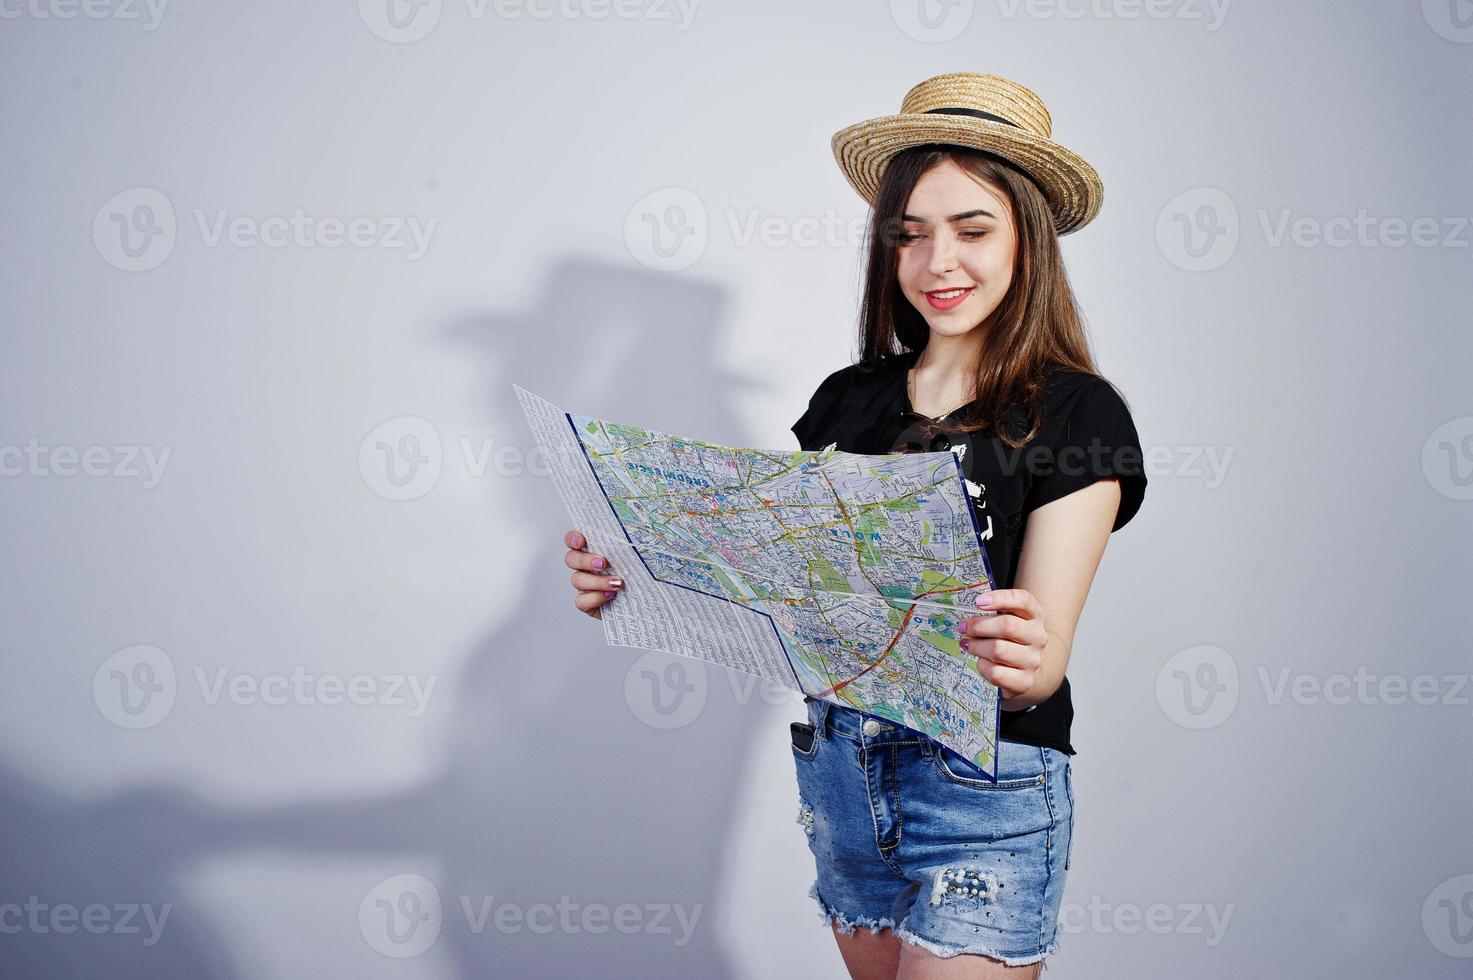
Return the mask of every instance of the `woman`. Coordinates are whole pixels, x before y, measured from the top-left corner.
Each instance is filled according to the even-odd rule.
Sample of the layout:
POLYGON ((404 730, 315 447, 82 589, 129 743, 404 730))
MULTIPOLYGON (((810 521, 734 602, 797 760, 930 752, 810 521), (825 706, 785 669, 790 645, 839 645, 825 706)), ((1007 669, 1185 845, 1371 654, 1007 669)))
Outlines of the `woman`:
MULTIPOLYGON (((817 863, 816 898, 854 978, 1035 977, 1057 945, 1057 922, 1073 836, 1071 698, 1065 674, 1076 624, 1109 536, 1138 511, 1146 489, 1140 447, 1129 409, 1113 387, 1097 374, 1059 252, 1058 237, 1086 225, 1099 210, 1103 190, 1090 164, 1052 140, 1049 113, 1037 94, 991 74, 953 73, 926 80, 908 92, 899 114, 862 122, 834 135, 834 151, 849 182, 872 206, 858 361, 828 375, 793 428, 802 449, 871 453, 950 450, 959 456, 995 581, 985 615, 958 621, 959 641, 1002 695, 996 782, 918 733, 825 700, 806 699, 810 723, 792 725, 802 824, 817 863)), ((596 617, 621 584, 576 530, 565 537, 577 608, 596 617)))

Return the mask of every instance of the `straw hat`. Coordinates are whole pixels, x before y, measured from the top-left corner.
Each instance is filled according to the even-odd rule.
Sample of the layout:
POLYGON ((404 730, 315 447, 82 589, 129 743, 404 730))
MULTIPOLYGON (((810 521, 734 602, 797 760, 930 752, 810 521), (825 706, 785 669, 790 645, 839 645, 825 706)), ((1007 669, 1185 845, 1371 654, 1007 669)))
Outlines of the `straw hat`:
POLYGON ((884 167, 894 155, 907 148, 928 143, 954 144, 992 152, 1014 163, 1037 183, 1050 204, 1059 236, 1081 228, 1096 216, 1102 203, 1103 187, 1097 172, 1082 157, 1051 139, 1051 116, 1040 96, 1016 82, 995 75, 959 72, 937 75, 914 86, 904 97, 900 113, 871 119, 840 130, 832 138, 833 152, 849 184, 873 206, 884 167))

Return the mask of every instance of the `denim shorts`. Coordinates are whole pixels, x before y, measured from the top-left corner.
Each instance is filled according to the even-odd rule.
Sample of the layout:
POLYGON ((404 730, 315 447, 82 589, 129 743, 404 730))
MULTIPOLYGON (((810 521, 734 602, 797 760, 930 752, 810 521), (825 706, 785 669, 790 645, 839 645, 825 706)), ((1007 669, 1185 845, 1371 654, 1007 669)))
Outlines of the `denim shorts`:
POLYGON ((1069 861, 1073 805, 1069 755, 1059 750, 1000 740, 995 784, 973 766, 916 732, 829 702, 805 698, 810 723, 793 723, 791 737, 800 797, 799 819, 816 860, 817 878, 809 895, 817 900, 823 920, 844 934, 864 925, 873 933, 890 926, 900 938, 938 955, 983 954, 1013 966, 1037 962, 1057 950, 1057 922, 1069 861))

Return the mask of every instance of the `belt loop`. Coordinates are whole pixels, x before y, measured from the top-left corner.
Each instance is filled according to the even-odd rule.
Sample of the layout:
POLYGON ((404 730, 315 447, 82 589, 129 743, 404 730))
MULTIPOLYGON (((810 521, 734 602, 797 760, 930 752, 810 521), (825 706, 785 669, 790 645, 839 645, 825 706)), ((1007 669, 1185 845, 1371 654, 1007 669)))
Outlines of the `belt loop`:
POLYGON ((807 705, 810 722, 814 727, 817 737, 826 739, 828 734, 827 723, 831 704, 823 699, 810 699, 807 705))

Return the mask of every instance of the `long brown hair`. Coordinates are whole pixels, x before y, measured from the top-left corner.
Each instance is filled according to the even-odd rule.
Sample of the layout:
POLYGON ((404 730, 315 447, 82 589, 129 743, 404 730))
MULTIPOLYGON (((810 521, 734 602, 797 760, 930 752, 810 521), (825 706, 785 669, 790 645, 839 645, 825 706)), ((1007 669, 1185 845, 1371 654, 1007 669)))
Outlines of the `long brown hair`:
POLYGON ((1042 424, 1041 408, 1046 377, 1051 369, 1063 368, 1098 375, 1079 312, 1063 263, 1053 222, 1045 197, 1031 178, 1006 160, 987 152, 946 144, 929 144, 903 150, 887 164, 879 186, 868 228, 869 247, 859 324, 860 367, 868 371, 905 352, 923 350, 930 336, 927 321, 903 295, 898 283, 898 234, 906 203, 920 177, 949 158, 973 176, 1001 190, 1009 200, 1017 242, 1012 284, 985 329, 975 388, 976 400, 967 411, 952 415, 953 424, 969 432, 991 427, 1013 449, 1033 440, 1042 424), (1029 420, 1025 427, 1004 426, 1004 413, 1013 404, 1026 407, 1029 420))

